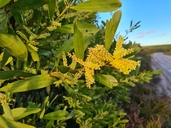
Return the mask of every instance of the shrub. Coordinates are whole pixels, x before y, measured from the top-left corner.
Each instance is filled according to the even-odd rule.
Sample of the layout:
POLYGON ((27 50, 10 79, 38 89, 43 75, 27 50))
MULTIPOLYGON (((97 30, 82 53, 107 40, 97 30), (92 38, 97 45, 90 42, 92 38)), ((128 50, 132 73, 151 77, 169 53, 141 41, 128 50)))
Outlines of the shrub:
POLYGON ((106 1, 100 0, 91 0, 85 2, 81 0, 31 0, 27 1, 23 0, 11 1, 0 1, 1 14, 0 33, 0 45, 1 49, 0 60, 0 74, 1 86, 0 101, 1 105, 0 112, 0 127, 24 127, 28 128, 35 127, 43 127, 47 128, 58 127, 79 127, 83 128, 90 127, 96 127, 100 128, 109 127, 124 127, 128 120, 123 118, 126 114, 123 109, 123 102, 129 101, 129 96, 130 86, 134 86, 138 82, 148 82, 154 73, 150 72, 139 72, 138 68, 141 63, 135 55, 139 52, 138 45, 130 43, 123 45, 124 39, 121 35, 116 40, 114 37, 116 31, 121 17, 121 11, 117 10, 121 5, 120 0, 110 0, 106 1), (106 21, 106 26, 99 28, 96 25, 96 12, 109 12, 115 11, 111 19, 106 21))

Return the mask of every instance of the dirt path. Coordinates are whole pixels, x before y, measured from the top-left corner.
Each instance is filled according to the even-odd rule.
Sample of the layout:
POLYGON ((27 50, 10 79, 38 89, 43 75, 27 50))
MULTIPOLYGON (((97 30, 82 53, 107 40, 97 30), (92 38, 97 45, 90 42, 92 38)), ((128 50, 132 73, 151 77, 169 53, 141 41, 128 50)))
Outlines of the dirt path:
POLYGON ((171 98, 171 56, 166 55, 162 53, 155 53, 150 56, 152 56, 151 61, 151 65, 153 70, 159 69, 163 70, 163 73, 160 74, 160 79, 161 79, 157 86, 158 88, 158 93, 160 96, 163 95, 171 98))

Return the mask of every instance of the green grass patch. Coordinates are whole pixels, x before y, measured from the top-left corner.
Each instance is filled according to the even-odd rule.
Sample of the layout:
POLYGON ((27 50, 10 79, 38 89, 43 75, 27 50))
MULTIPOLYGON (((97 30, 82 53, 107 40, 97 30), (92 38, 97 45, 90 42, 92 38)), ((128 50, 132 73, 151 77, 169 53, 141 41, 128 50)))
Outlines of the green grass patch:
POLYGON ((146 52, 146 53, 150 54, 158 52, 162 52, 166 54, 171 55, 171 44, 166 44, 168 45, 160 45, 146 46, 142 46, 142 51, 146 52))

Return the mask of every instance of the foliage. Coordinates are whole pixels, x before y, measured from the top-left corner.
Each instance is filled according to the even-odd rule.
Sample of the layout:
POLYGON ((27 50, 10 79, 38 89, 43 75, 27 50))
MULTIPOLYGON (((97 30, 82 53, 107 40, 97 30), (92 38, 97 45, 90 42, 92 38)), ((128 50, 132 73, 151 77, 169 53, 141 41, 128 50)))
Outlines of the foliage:
POLYGON ((8 128, 13 127, 27 127, 25 128, 40 127, 50 128, 57 127, 62 127, 101 128, 108 127, 118 128, 125 127, 128 120, 123 118, 126 114, 123 109, 123 103, 129 101, 130 86, 134 86, 138 82, 149 82, 153 74, 157 72, 139 72, 140 60, 135 56, 140 50, 139 45, 131 43, 123 44, 125 39, 121 36, 117 39, 113 39, 121 17, 121 11, 116 11, 121 5, 120 0, 109 0, 104 2, 104 0, 91 0, 87 1, 79 0, 34 0, 24 1, 26 0, 8 1, 2 0, 0 3, 1 10, 0 11, 0 45, 1 49, 0 58, 0 80, 1 84, 0 93, 0 126, 8 128), (109 11, 115 11, 110 21, 106 20, 106 26, 96 27, 96 12, 107 12, 109 11))

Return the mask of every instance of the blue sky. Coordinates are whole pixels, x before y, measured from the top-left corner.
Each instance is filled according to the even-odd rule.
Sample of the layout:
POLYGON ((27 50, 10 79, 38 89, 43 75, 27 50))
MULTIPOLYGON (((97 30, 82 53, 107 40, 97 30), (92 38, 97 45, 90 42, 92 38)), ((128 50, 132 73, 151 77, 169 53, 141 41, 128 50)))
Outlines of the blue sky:
MULTIPOLYGON (((139 43, 143 46, 150 45, 155 45, 160 44, 158 45, 167 44, 171 44, 171 0, 120 0, 122 3, 122 7, 118 9, 122 11, 122 16, 121 21, 119 25, 117 33, 121 33, 119 34, 124 36, 126 31, 124 30, 129 29, 131 19, 135 23, 139 21, 141 21, 141 27, 128 34, 129 40, 139 43)), ((112 13, 100 13, 99 16, 99 21, 104 20, 102 21, 106 21, 106 19, 110 19, 112 17, 112 13)))

